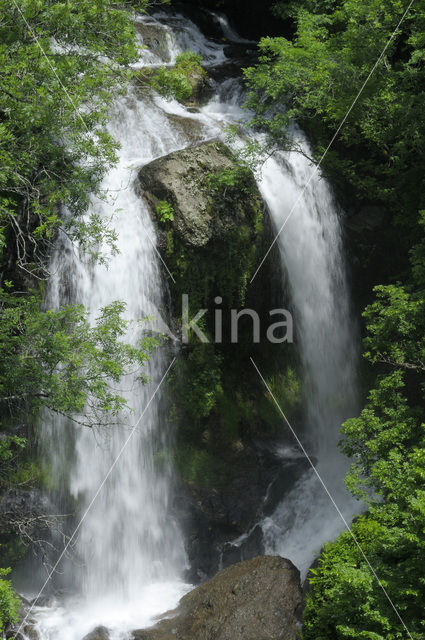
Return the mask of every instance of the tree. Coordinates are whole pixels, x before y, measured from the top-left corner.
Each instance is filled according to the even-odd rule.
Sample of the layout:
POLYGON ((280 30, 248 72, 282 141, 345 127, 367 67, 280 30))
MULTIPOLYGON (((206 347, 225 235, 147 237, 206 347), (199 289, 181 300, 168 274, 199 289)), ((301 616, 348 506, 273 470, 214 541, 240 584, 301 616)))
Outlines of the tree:
POLYGON ((20 604, 20 601, 13 590, 9 580, 4 579, 8 574, 10 570, 4 569, 0 569, 0 633, 3 633, 7 626, 17 621, 18 617, 18 612, 20 604))
POLYGON ((109 415, 117 415, 126 405, 126 401, 111 385, 120 381, 121 377, 132 369, 141 369, 158 341, 149 335, 142 338, 137 346, 132 346, 122 341, 129 323, 121 317, 125 306, 122 302, 115 302, 101 309, 95 325, 90 325, 87 313, 81 305, 64 306, 57 311, 40 309, 40 299, 37 295, 17 296, 0 290, 0 305, 2 309, 0 328, 0 413, 6 414, 6 409, 15 416, 19 412, 38 414, 42 408, 65 415, 88 426, 103 424, 109 415))
MULTIPOLYGON (((383 3, 378 0, 344 0, 334 1, 307 0, 300 5, 288 4, 296 23, 296 34, 293 41, 283 38, 264 38, 260 43, 260 63, 245 71, 249 92, 248 104, 255 112, 254 123, 268 131, 274 139, 290 148, 292 142, 288 134, 288 124, 294 119, 303 125, 315 142, 315 158, 321 156, 391 36, 408 3, 393 0, 383 3)), ((417 211, 424 208, 423 152, 425 137, 425 117, 423 106, 425 43, 425 11, 422 3, 414 3, 343 126, 336 141, 323 162, 322 168, 330 177, 343 201, 371 202, 382 205, 388 219, 403 228, 398 237, 399 244, 406 235, 406 248, 412 245, 418 232, 417 211)))
POLYGON ((126 90, 132 74, 128 66, 140 56, 131 12, 145 10, 149 0, 114 2, 107 0, 68 2, 49 2, 45 0, 0 1, 0 184, 0 241, 4 272, 11 271, 8 262, 15 262, 18 268, 38 277, 46 275, 46 253, 59 227, 63 229, 74 239, 78 238, 82 247, 95 253, 102 237, 114 243, 114 232, 103 225, 94 213, 88 220, 82 219, 88 205, 90 194, 99 192, 100 181, 105 171, 115 160, 116 143, 105 129, 113 98, 126 90), (63 205, 69 209, 71 215, 63 217, 63 205))

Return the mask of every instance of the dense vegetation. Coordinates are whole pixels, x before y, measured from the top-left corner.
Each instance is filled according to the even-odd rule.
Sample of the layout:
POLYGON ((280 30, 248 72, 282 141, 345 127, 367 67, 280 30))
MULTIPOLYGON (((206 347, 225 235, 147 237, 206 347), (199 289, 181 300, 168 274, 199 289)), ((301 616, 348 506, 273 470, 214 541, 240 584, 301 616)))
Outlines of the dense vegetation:
MULTIPOLYGON (((322 165, 348 208, 354 200, 358 208, 371 202, 380 207, 384 224, 375 232, 389 257, 378 271, 382 279, 364 313, 366 328, 365 357, 373 369, 375 382, 360 416, 344 423, 342 448, 355 461, 346 482, 349 488, 369 508, 366 514, 354 521, 353 533, 379 578, 380 585, 348 531, 326 546, 314 574, 305 612, 304 638, 319 640, 358 638, 385 640, 409 637, 400 616, 414 639, 425 637, 424 595, 425 468, 424 415, 425 402, 424 331, 425 286, 424 183, 425 112, 423 108, 425 72, 424 6, 417 2, 406 17, 344 125, 322 165)), ((355 0, 325 1, 308 0, 302 4, 278 2, 274 11, 295 18, 297 30, 294 39, 266 38, 260 42, 261 62, 246 72, 256 124, 267 130, 272 138, 289 147, 293 144, 286 134, 289 121, 295 118, 307 129, 315 143, 316 157, 320 158, 399 21, 407 5, 399 1, 355 0)))
POLYGON ((164 66, 160 68, 152 73, 151 70, 145 70, 143 75, 147 76, 149 83, 155 90, 168 99, 174 98, 184 103, 191 99, 194 95, 203 85, 207 77, 205 70, 201 66, 203 57, 190 51, 185 51, 176 57, 175 65, 172 68, 164 66))
MULTIPOLYGON (((1 313, 0 336, 0 491, 13 485, 14 478, 22 479, 22 468, 31 469, 25 476, 25 485, 29 487, 39 473, 25 458, 26 434, 32 434, 37 415, 41 408, 68 416, 89 415, 80 421, 92 426, 103 422, 106 414, 116 414, 125 406, 125 400, 109 385, 129 369, 142 366, 156 342, 148 338, 133 348, 122 341, 127 326, 121 315, 125 307, 119 301, 100 311, 96 326, 91 326, 84 308, 70 305, 53 311, 42 307, 51 249, 58 233, 63 233, 97 259, 107 259, 99 247, 114 251, 115 231, 95 215, 85 216, 92 192, 103 198, 101 181, 106 169, 115 162, 116 143, 105 129, 112 99, 125 90, 132 76, 129 65, 139 57, 132 15, 133 10, 144 11, 149 0, 114 2, 107 0, 71 2, 52 2, 45 0, 21 0, 10 2, 0 1, 0 303, 1 313), (23 422, 29 426, 15 432, 23 422)), ((0 631, 16 617, 17 602, 5 577, 7 571, 0 571, 0 631)))

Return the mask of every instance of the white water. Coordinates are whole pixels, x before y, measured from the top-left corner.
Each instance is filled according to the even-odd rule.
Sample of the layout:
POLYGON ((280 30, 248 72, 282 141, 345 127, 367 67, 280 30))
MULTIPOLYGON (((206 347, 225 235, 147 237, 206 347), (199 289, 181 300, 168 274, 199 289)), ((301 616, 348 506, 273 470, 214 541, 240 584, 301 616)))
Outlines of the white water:
MULTIPOLYGON (((36 609, 37 624, 42 640, 79 640, 97 625, 110 627, 112 640, 127 638, 129 630, 150 625, 156 615, 173 607, 188 587, 182 580, 186 560, 180 528, 170 512, 173 478, 170 466, 155 467, 155 452, 167 447, 170 440, 165 421, 163 390, 147 410, 131 441, 81 526, 73 556, 62 567, 68 595, 58 600, 56 607, 36 609)), ((70 299, 85 304, 94 320, 101 307, 118 298, 127 302, 127 316, 131 321, 128 339, 135 341, 141 331, 136 321, 146 315, 155 317, 160 331, 167 325, 158 257, 155 251, 155 231, 146 206, 135 190, 134 182, 138 169, 155 158, 193 143, 193 135, 199 142, 222 134, 224 126, 248 117, 241 108, 243 98, 237 81, 224 81, 217 94, 197 115, 189 112, 177 102, 131 94, 117 104, 110 128, 121 144, 119 165, 106 175, 103 187, 112 194, 109 203, 93 201, 92 208, 117 228, 120 253, 106 266, 90 264, 83 255, 77 256, 64 239, 59 242, 53 265, 55 273, 48 298, 53 308, 70 299), (174 116, 191 119, 194 129, 190 138, 174 116)), ((296 317, 298 344, 304 370, 307 432, 301 435, 318 462, 318 467, 340 507, 350 516, 354 508, 342 486, 346 462, 337 452, 336 444, 340 422, 352 413, 355 355, 344 271, 338 213, 325 180, 314 178, 278 240, 282 259, 289 278, 296 317)), ((163 350, 155 354, 148 369, 153 383, 141 387, 134 379, 123 380, 132 413, 122 417, 122 425, 94 432, 58 421, 46 420, 44 440, 58 484, 69 488, 83 514, 129 434, 132 426, 145 407, 172 356, 163 350)), ((270 551, 290 558, 305 571, 325 540, 333 538, 343 526, 320 485, 311 474, 307 474, 263 526, 270 551)), ((270 208, 274 224, 279 228, 313 169, 306 159, 295 153, 266 161, 259 185, 270 208)), ((170 62, 187 47, 202 54, 210 65, 224 61, 223 46, 208 42, 191 22, 182 17, 163 16, 141 19, 165 30, 170 62)), ((161 64, 161 60, 153 52, 145 51, 138 66, 161 64)))
MULTIPOLYGON (((328 184, 318 173, 311 179, 313 167, 307 158, 299 153, 291 153, 268 160, 264 168, 261 189, 268 204, 277 231, 285 225, 277 240, 283 264, 287 271, 296 316, 295 321, 299 349, 304 375, 304 400, 306 428, 304 434, 298 434, 311 456, 317 460, 316 468, 327 488, 346 519, 350 521, 358 506, 345 489, 344 478, 347 471, 347 461, 338 450, 339 430, 343 421, 355 414, 357 394, 356 367, 356 331, 350 319, 349 301, 342 247, 340 217, 328 184)), ((344 523, 315 474, 312 470, 298 483, 273 514, 263 525, 267 543, 267 552, 279 554, 291 558, 304 574, 319 552, 324 542, 333 539, 344 527, 344 523)), ((295 129, 294 136, 308 156, 312 154, 303 135, 295 129)))
POLYGON ((250 40, 240 37, 238 33, 232 28, 227 19, 225 15, 215 12, 210 13, 220 26, 223 32, 224 37, 229 41, 233 43, 254 43, 257 41, 250 40))
MULTIPOLYGON (((344 479, 348 469, 348 461, 339 451, 340 428, 343 421, 357 413, 357 332, 351 318, 342 242, 340 213, 327 181, 314 172, 314 166, 308 159, 312 153, 303 133, 294 126, 292 133, 295 144, 306 153, 277 153, 262 165, 259 178, 259 188, 268 206, 276 234, 285 225, 277 241, 283 268, 287 274, 295 316, 296 346, 301 360, 303 376, 305 425, 303 432, 297 434, 312 459, 321 478, 347 522, 358 512, 359 506, 346 489, 344 479)), ((292 560, 304 576, 326 541, 333 540, 345 527, 344 522, 312 469, 306 473, 280 504, 273 515, 262 522, 267 554, 280 554, 292 560)), ((220 87, 219 96, 203 109, 203 113, 219 122, 243 122, 250 117, 242 108, 243 94, 237 81, 229 80, 220 87)), ((303 456, 288 429, 288 441, 292 440, 299 457, 303 456)), ((244 143, 240 140, 235 143, 239 148, 244 143)), ((254 135, 261 142, 262 136, 254 135)), ((287 458, 286 447, 283 459, 287 458)))
MULTIPOLYGON (((60 604, 56 611, 40 612, 38 625, 43 639, 79 640, 97 625, 102 624, 116 631, 115 637, 121 637, 118 632, 149 625, 155 615, 174 606, 188 587, 181 581, 186 562, 182 535, 170 512, 172 474, 167 465, 156 468, 154 453, 167 447, 166 413, 162 407, 163 394, 161 390, 148 408, 116 466, 86 516, 79 531, 73 560, 64 564, 68 585, 77 591, 70 600, 60 604)), ((161 277, 155 248, 155 231, 146 206, 135 190, 136 169, 155 158, 183 146, 188 143, 154 102, 130 96, 116 105, 116 113, 110 125, 111 132, 121 143, 119 164, 105 178, 103 186, 110 194, 109 203, 93 200, 92 207, 103 219, 111 219, 118 233, 118 255, 110 258, 108 265, 92 264, 63 244, 59 246, 53 267, 54 274, 49 299, 53 307, 64 301, 63 291, 71 289, 73 300, 83 303, 95 320, 101 308, 115 300, 125 300, 127 307, 125 317, 131 321, 127 339, 135 343, 144 327, 137 322, 145 316, 156 318, 159 331, 165 328, 161 277)), ((50 452, 56 474, 67 468, 67 457, 72 456, 68 481, 71 494, 78 500, 80 515, 87 508, 129 435, 132 427, 145 409, 171 359, 170 351, 159 350, 152 358, 147 371, 153 378, 150 384, 142 387, 133 376, 125 378, 121 384, 132 411, 121 417, 119 424, 93 430, 72 426, 75 438, 73 453, 60 446, 60 434, 68 428, 64 422, 56 420, 46 427, 44 441, 52 444, 50 452)))

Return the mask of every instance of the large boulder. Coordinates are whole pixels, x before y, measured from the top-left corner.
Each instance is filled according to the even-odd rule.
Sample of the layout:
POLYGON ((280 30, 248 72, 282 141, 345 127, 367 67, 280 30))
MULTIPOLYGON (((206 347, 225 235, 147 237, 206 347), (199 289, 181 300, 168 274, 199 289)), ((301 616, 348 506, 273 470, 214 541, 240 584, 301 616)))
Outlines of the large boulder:
POLYGON ((160 201, 168 201, 174 209, 174 219, 171 226, 181 241, 189 247, 199 248, 207 245, 209 241, 215 237, 224 236, 242 223, 249 224, 258 210, 260 198, 253 176, 245 178, 255 197, 253 199, 241 189, 238 194, 239 198, 230 198, 230 187, 226 195, 223 187, 223 197, 213 193, 209 180, 210 176, 236 170, 236 163, 229 149, 220 141, 212 141, 172 153, 156 160, 141 169, 139 177, 145 197, 151 205, 155 216, 156 207, 160 201), (237 200, 236 209, 226 204, 237 200))
POLYGON ((143 196, 149 205, 158 228, 159 247, 176 281, 171 292, 180 312, 181 293, 188 293, 196 306, 213 304, 214 297, 220 294, 223 298, 223 308, 237 306, 243 301, 248 280, 261 255, 262 223, 263 206, 253 175, 248 171, 241 170, 230 150, 220 141, 212 141, 172 153, 156 160, 141 169, 139 179, 143 196), (164 202, 168 205, 171 215, 162 215, 164 202), (232 185, 226 186, 226 180, 234 181, 232 185))
MULTIPOLYGON (((138 176, 141 194, 150 207, 152 216, 157 226, 159 248, 176 282, 169 290, 178 316, 181 309, 181 292, 188 293, 195 307, 214 305, 215 296, 220 295, 223 299, 223 309, 235 308, 244 304, 248 281, 269 246, 271 233, 266 237, 264 233, 264 222, 268 223, 266 212, 253 173, 241 167, 229 148, 217 139, 171 153, 152 162, 141 169, 138 176), (168 206, 168 213, 164 208, 164 204, 168 206)), ((261 282, 263 292, 270 290, 270 264, 268 260, 256 282, 261 282)))
POLYGON ((181 601, 177 610, 169 614, 169 618, 162 621, 152 629, 133 631, 134 640, 292 640, 296 638, 302 601, 299 572, 290 561, 280 557, 262 556, 233 565, 221 571, 213 578, 186 595, 181 601))

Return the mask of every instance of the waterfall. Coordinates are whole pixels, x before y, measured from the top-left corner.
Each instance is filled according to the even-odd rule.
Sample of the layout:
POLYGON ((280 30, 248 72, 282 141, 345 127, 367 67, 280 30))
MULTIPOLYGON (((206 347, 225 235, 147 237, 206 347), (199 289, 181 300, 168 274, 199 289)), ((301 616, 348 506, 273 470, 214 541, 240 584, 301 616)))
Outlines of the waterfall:
MULTIPOLYGON (((340 216, 328 183, 317 172, 311 180, 313 166, 307 158, 312 153, 303 134, 294 127, 293 137, 306 155, 296 152, 280 155, 265 162, 261 183, 261 190, 270 210, 276 233, 285 225, 277 240, 283 265, 287 272, 295 314, 298 347, 303 371, 304 385, 305 429, 299 436, 312 458, 316 459, 316 469, 348 522, 358 509, 358 504, 350 496, 344 485, 344 478, 347 471, 347 461, 338 449, 339 431, 343 421, 355 414, 357 390, 356 370, 357 366, 357 333, 351 318, 342 244, 340 216)), ((269 519, 263 524, 269 553, 278 553, 292 559, 304 575, 325 542, 333 539, 344 528, 344 524, 312 469, 292 490, 269 519)))
MULTIPOLYGON (((186 562, 182 535, 170 512, 172 478, 171 469, 155 465, 155 452, 166 448, 168 436, 163 394, 160 390, 144 415, 111 475, 82 523, 72 555, 74 560, 65 562, 66 584, 78 593, 54 615, 41 612, 39 626, 43 637, 79 640, 98 624, 119 629, 130 629, 149 624, 155 614, 174 606, 187 587, 181 581, 186 562)), ((113 225, 118 235, 118 254, 110 256, 107 264, 93 263, 62 239, 54 256, 48 304, 52 308, 71 299, 85 305, 94 321, 101 308, 115 300, 123 300, 126 304, 125 316, 129 323, 127 340, 133 343, 139 338, 144 324, 137 321, 145 317, 156 318, 156 329, 162 331, 166 325, 162 283, 155 245, 155 230, 146 205, 136 192, 135 180, 137 169, 153 159, 186 145, 187 141, 153 101, 141 100, 133 93, 116 104, 109 131, 120 142, 119 163, 106 175, 102 187, 107 193, 107 201, 92 199, 91 210, 113 225)), ((159 349, 152 357, 146 372, 151 378, 150 384, 142 385, 132 376, 125 377, 121 384, 131 410, 120 417, 119 424, 94 429, 66 424, 65 420, 49 418, 46 422, 42 437, 57 478, 65 472, 68 476, 63 482, 78 502, 80 515, 84 513, 128 437, 131 429, 148 404, 171 359, 169 350, 159 349), (69 439, 73 440, 73 451, 69 451, 69 439)))
MULTIPOLYGON (((173 443, 166 422, 167 397, 163 387, 147 410, 109 479, 82 523, 72 552, 61 568, 64 593, 53 607, 35 609, 40 640, 80 640, 98 624, 111 629, 111 640, 126 639, 130 630, 150 625, 156 615, 174 606, 189 586, 182 581, 186 564, 183 535, 171 511, 173 472, 168 463, 156 464, 156 454, 173 443)), ((167 314, 154 228, 147 207, 136 188, 137 171, 150 161, 194 143, 224 135, 225 126, 249 117, 242 108, 244 97, 238 81, 226 80, 218 85, 216 95, 196 113, 175 102, 132 90, 115 104, 109 128, 121 145, 118 164, 107 173, 102 186, 107 194, 106 201, 92 197, 90 209, 117 230, 119 254, 109 256, 108 264, 94 263, 61 235, 51 264, 52 276, 46 304, 53 308, 70 301, 84 303, 94 321, 103 306, 115 300, 124 300, 129 327, 127 341, 136 342, 145 326, 137 321, 146 316, 155 318, 154 330, 167 331, 167 314), (193 136, 181 124, 181 118, 195 127, 193 136)), ((318 462, 318 469, 348 518, 355 509, 342 484, 347 461, 336 451, 340 423, 352 413, 356 386, 354 332, 349 319, 349 300, 343 262, 339 214, 326 181, 317 176, 308 186, 278 240, 282 263, 288 275, 296 318, 297 341, 304 374, 306 429, 300 436, 318 462)), ((48 415, 43 417, 42 444, 57 486, 74 498, 81 518, 104 479, 138 417, 142 414, 170 361, 170 349, 158 349, 147 367, 152 382, 143 386, 131 375, 121 382, 131 410, 120 416, 119 424, 91 430, 48 415)), ((282 554, 305 571, 325 540, 332 538, 343 527, 316 478, 308 472, 272 516, 262 523, 269 552, 282 554)), ((172 64, 178 54, 188 48, 202 55, 206 66, 220 64, 225 60, 224 45, 208 41, 191 21, 177 15, 159 13, 154 16, 138 18, 138 23, 156 29, 163 37, 162 51, 144 50, 136 67, 172 64)), ((272 157, 264 164, 258 184, 278 230, 306 183, 313 168, 304 156, 291 153, 272 157)), ((309 148, 300 131, 295 132, 308 154, 309 148)), ((219 18, 224 30, 229 28, 223 17, 219 18)), ((235 41, 238 34, 227 31, 235 41)), ((143 29, 138 38, 144 43, 143 29)))
MULTIPOLYGON (((338 448, 341 423, 357 413, 357 330, 351 318, 349 296, 343 250, 341 227, 341 214, 328 183, 318 172, 312 177, 314 166, 308 158, 313 156, 305 135, 294 125, 291 131, 295 146, 303 152, 276 153, 262 165, 257 184, 268 207, 276 235, 284 225, 277 242, 283 269, 287 274, 292 305, 295 313, 296 346, 301 362, 303 381, 304 428, 297 434, 312 459, 324 483, 347 521, 359 510, 359 503, 351 497, 345 486, 344 479, 348 469, 348 462, 338 448)), ((326 541, 332 540, 343 530, 345 525, 313 470, 306 473, 279 505, 272 516, 262 522, 267 554, 278 554, 293 561, 304 576, 326 541)), ((246 121, 251 115, 243 110, 244 95, 240 82, 228 79, 221 86, 216 97, 202 111, 218 122, 234 123, 246 121)), ((304 454, 284 447, 281 453, 283 459, 304 454)), ((264 143, 263 136, 247 131, 246 135, 264 143)), ((238 148, 244 144, 241 139, 234 142, 238 148)))

